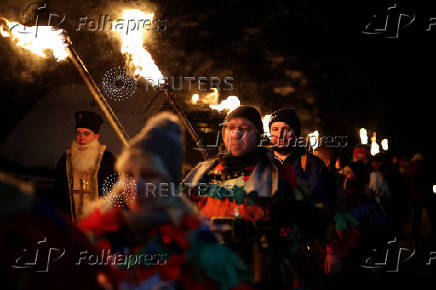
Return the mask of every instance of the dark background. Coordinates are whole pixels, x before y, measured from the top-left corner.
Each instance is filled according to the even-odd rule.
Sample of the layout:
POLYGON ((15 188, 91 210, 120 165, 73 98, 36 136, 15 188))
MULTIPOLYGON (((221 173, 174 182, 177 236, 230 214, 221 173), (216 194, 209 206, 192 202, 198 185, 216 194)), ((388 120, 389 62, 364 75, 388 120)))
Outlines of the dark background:
MULTIPOLYGON (((48 8, 67 15, 66 25, 76 47, 98 83, 105 71, 112 67, 123 63, 117 38, 109 33, 74 31, 77 16, 84 15, 97 18, 99 14, 117 14, 124 8, 151 8, 157 19, 167 19, 167 31, 153 32, 152 39, 146 46, 165 76, 233 76, 234 91, 221 93, 221 100, 230 95, 237 95, 244 104, 258 105, 265 115, 282 106, 295 106, 302 120, 303 133, 318 129, 322 135, 348 135, 349 145, 342 153, 348 154, 359 141, 358 128, 365 127, 370 135, 376 129, 379 143, 382 137, 389 139, 390 153, 410 156, 418 150, 433 162, 435 157, 433 149, 435 79, 434 75, 436 26, 433 31, 426 31, 430 17, 436 17, 436 11, 429 4, 410 1, 350 1, 346 2, 320 1, 233 1, 46 1, 48 8), (383 21, 388 7, 396 3, 398 8, 395 13, 414 14, 416 18, 410 26, 400 29, 398 38, 386 38, 395 32, 395 25, 389 23, 389 32, 379 35, 366 35, 361 32, 374 14, 379 15, 375 23, 379 26, 383 21), (291 88, 287 92, 281 88, 291 88)), ((4 142, 17 123, 24 118, 41 99, 59 85, 82 81, 70 62, 58 63, 51 59, 36 63, 35 58, 17 50, 8 39, 0 38, 0 55, 1 125, 0 142, 4 142)), ((1 4, 0 14, 17 20, 28 1, 6 1, 1 4)), ((187 112, 198 110, 188 102, 193 92, 177 93, 178 101, 187 112)))

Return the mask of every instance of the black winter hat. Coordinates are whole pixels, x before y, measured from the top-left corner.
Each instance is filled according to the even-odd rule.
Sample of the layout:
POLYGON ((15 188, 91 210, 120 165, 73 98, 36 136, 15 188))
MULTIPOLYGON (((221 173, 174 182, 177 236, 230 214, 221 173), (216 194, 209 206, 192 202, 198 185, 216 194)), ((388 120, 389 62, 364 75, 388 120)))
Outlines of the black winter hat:
POLYGON ((231 112, 226 116, 225 121, 230 121, 231 119, 239 117, 244 118, 250 121, 255 127, 259 132, 260 135, 264 134, 263 133, 263 125, 261 115, 259 111, 254 107, 252 106, 242 105, 237 108, 231 112))
POLYGON ((76 124, 75 128, 85 128, 89 129, 95 133, 96 135, 99 131, 100 127, 103 122, 103 119, 97 114, 91 111, 78 111, 73 115, 76 119, 76 124))
POLYGON ((276 110, 271 116, 271 118, 269 123, 269 127, 271 130, 271 126, 273 122, 283 122, 289 125, 295 132, 295 134, 298 138, 301 134, 301 127, 300 122, 295 110, 292 108, 284 108, 282 109, 276 110))

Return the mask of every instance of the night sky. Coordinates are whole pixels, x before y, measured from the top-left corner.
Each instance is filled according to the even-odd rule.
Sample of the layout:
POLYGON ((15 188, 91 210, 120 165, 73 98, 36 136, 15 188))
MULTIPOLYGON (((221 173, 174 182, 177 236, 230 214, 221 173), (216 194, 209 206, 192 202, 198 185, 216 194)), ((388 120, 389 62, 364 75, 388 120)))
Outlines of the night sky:
MULTIPOLYGON (((396 1, 348 1, 344 3, 329 1, 148 1, 46 1, 49 8, 67 15, 66 25, 74 44, 98 83, 105 71, 123 62, 117 38, 109 33, 73 31, 78 16, 117 13, 122 8, 150 8, 158 19, 165 19, 168 27, 165 31, 153 32, 152 40, 145 44, 165 76, 234 76, 234 92, 222 92, 220 101, 230 95, 237 95, 243 104, 258 105, 265 115, 282 106, 295 106, 302 120, 303 131, 319 130, 324 135, 348 135, 349 143, 347 154, 358 141, 358 128, 365 127, 371 132, 376 129, 378 137, 388 137, 392 153, 410 155, 419 151, 434 161, 433 147, 435 79, 433 71, 436 63, 435 49, 436 27, 427 32, 431 17, 436 17, 436 10, 424 3, 409 1, 396 2, 397 8, 389 12, 391 16, 387 31, 376 35, 364 34, 365 26, 372 21, 377 28, 383 26, 387 11, 396 1), (400 19, 398 37, 388 38, 396 35, 398 16, 402 13, 409 16, 400 19), (416 15, 413 21, 405 28, 412 15, 416 15)), ((0 38, 0 55, 1 121, 0 143, 4 141, 20 120, 46 95, 59 85, 82 81, 69 62, 59 64, 50 59, 40 63, 30 56, 17 51, 8 39, 0 38)), ((0 15, 16 20, 27 1, 5 1, 0 5, 0 15)), ((193 92, 184 92, 176 95, 183 108, 190 112, 196 109, 188 102, 193 92)))

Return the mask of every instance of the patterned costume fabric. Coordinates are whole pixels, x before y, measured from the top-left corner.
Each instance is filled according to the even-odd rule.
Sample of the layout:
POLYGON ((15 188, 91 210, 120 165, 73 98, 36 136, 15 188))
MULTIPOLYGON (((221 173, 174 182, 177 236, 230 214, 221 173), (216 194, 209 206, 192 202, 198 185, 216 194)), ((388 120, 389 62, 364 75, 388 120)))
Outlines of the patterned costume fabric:
POLYGON ((203 215, 212 221, 213 229, 221 236, 220 240, 228 245, 240 255, 246 263, 251 265, 255 274, 255 280, 279 287, 295 288, 308 286, 322 276, 328 241, 329 232, 334 231, 334 219, 325 209, 314 204, 308 184, 303 180, 297 179, 294 168, 290 165, 269 165, 277 170, 277 191, 262 196, 255 191, 246 191, 250 188, 256 188, 256 183, 274 183, 263 174, 259 174, 259 168, 268 168, 258 164, 243 167, 238 170, 230 170, 217 160, 201 164, 195 168, 188 175, 184 182, 193 182, 194 190, 190 195, 203 215), (205 187, 196 187, 195 183, 205 183, 205 187), (263 266, 259 266, 258 260, 264 261, 263 266), (275 261, 275 266, 267 261, 275 261))
POLYGON ((181 289, 228 289, 238 286, 243 286, 245 281, 250 281, 252 278, 249 270, 233 252, 223 245, 219 244, 206 226, 202 224, 198 216, 190 214, 185 214, 178 225, 168 222, 158 224, 146 230, 138 230, 139 225, 135 223, 134 216, 125 209, 114 208, 102 213, 98 207, 89 217, 78 223, 78 228, 88 236, 97 250, 98 255, 102 257, 103 264, 110 266, 121 289, 136 289, 136 287, 144 287, 148 289, 155 287, 165 287, 181 289))

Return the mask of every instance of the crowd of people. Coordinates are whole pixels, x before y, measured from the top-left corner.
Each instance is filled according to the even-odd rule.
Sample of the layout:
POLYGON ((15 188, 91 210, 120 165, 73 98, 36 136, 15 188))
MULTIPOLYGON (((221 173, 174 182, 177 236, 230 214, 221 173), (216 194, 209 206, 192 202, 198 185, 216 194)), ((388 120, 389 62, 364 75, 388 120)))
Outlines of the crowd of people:
MULTIPOLYGON (((116 159, 99 141, 99 129, 103 120, 94 112, 80 111, 76 113, 76 135, 71 146, 57 163, 54 191, 50 201, 59 211, 47 214, 43 205, 12 194, 19 189, 7 188, 14 198, 9 200, 9 208, 2 207, 2 216, 16 215, 28 207, 27 215, 41 220, 40 231, 48 231, 54 240, 57 232, 71 230, 64 248, 71 249, 67 256, 71 263, 53 264, 68 272, 68 267, 85 270, 81 288, 129 289, 330 289, 340 277, 368 270, 361 267, 369 250, 385 246, 386 242, 402 236, 404 223, 409 219, 409 209, 413 208, 413 238, 419 239, 422 210, 426 208, 435 235, 435 199, 432 195, 432 185, 423 155, 416 154, 410 161, 394 158, 385 152, 372 156, 367 145, 356 146, 349 161, 339 158, 336 149, 322 144, 312 152, 294 142, 301 134, 301 126, 296 111, 291 108, 280 109, 273 113, 269 124, 270 138, 266 141, 260 112, 253 106, 240 106, 227 115, 221 129, 222 143, 216 156, 198 164, 184 176, 182 166, 184 151, 184 129, 177 116, 169 112, 163 112, 151 118, 116 159), (77 260, 73 257, 80 247, 101 258, 98 268, 91 265, 92 258, 80 251, 77 260)), ((46 288, 51 289, 42 277, 29 276, 46 288)), ((16 278, 27 274, 8 268, 7 272, 16 278)), ((73 288, 78 282, 70 277, 71 282, 63 288, 73 288)), ((7 232, 14 230, 1 223, 7 232)), ((23 240, 14 248, 23 246, 23 240)))

